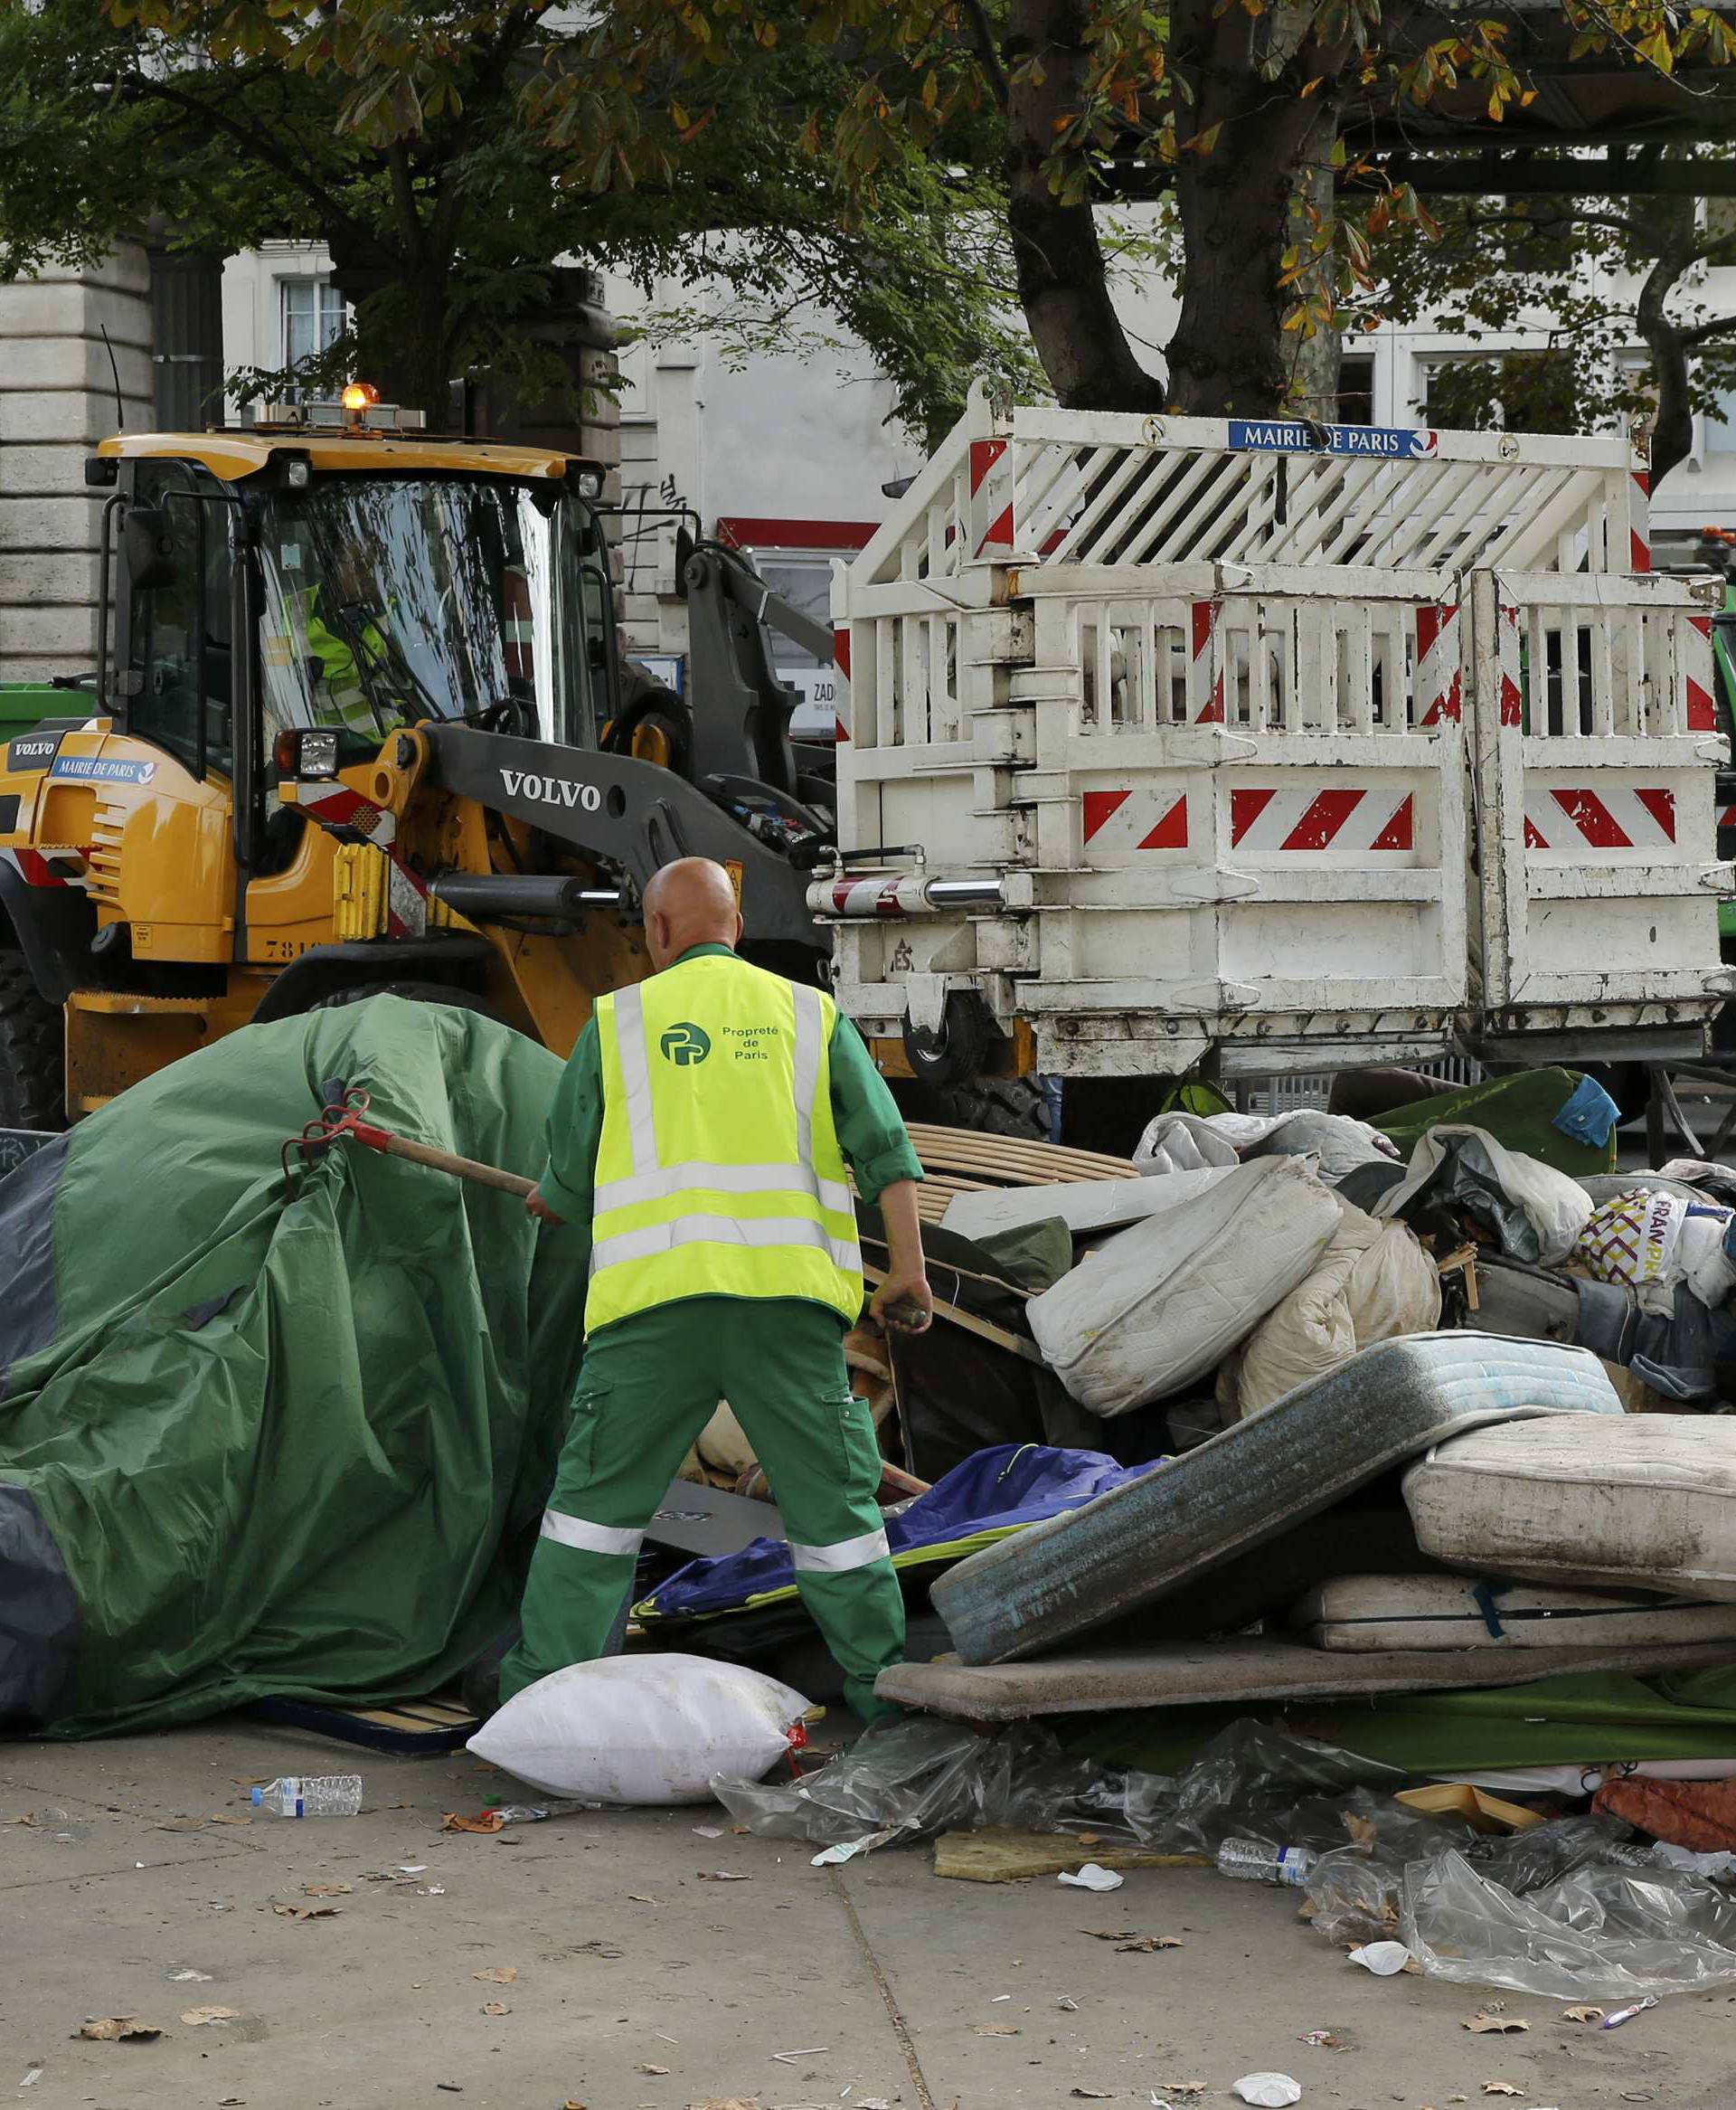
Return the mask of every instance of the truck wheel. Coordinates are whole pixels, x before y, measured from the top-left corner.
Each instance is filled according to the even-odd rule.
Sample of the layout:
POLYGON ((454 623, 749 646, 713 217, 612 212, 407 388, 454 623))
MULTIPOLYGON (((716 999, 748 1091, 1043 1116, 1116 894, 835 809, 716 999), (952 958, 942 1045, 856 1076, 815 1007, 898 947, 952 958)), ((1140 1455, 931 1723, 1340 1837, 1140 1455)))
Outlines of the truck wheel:
POLYGON ((429 981, 394 981, 383 980, 346 987, 326 995, 308 1007, 309 1011, 351 1006, 379 995, 392 994, 406 1000, 466 1009, 504 1024, 499 1013, 476 994, 457 985, 429 981))
POLYGON ((916 1080, 890 1079, 897 1102, 907 1118, 1030 1141, 1050 1141, 1049 1110, 1034 1077, 979 1077, 948 1085, 933 1085, 916 1080))
POLYGON ((61 1010, 42 998, 22 952, 0 950, 0 1127, 59 1131, 66 1126, 63 1016, 61 1010))

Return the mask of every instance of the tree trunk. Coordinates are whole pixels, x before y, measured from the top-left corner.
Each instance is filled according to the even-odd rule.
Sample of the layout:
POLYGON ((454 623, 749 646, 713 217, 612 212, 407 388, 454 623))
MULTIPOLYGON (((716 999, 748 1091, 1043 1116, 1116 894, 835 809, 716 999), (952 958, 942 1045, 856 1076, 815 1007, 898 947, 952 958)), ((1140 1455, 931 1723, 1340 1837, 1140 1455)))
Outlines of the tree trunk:
MULTIPOLYGON (((1323 422, 1337 421, 1343 342, 1336 327, 1326 326, 1306 336, 1299 332, 1286 333, 1289 367, 1288 404, 1299 415, 1323 422)), ((1330 221, 1335 208, 1335 176, 1328 159, 1337 135, 1338 109, 1331 99, 1318 116, 1314 131, 1303 145, 1305 169, 1289 216, 1288 241, 1304 245, 1315 236, 1318 225, 1330 221)), ((1317 270, 1292 289, 1293 297, 1304 295, 1316 286, 1325 274, 1317 270)))
POLYGON ((414 278, 391 253, 372 248, 359 256, 333 244, 334 280, 354 313, 357 343, 354 377, 374 385, 382 402, 423 410, 432 429, 443 428, 449 420, 451 374, 448 355, 448 276, 436 269, 414 278))
POLYGON ((1061 405, 1070 409, 1152 412, 1165 407, 1163 382, 1145 370, 1133 353, 1112 300, 1090 196, 1067 203, 1052 190, 1047 171, 1061 120, 1079 111, 1082 98, 1084 6, 1081 0, 1013 0, 1008 19, 1009 85, 1007 116, 1008 219, 1021 302, 1039 357, 1061 405), (1041 80, 1021 76, 1026 60, 1034 60, 1041 80))
POLYGON ((1690 454, 1694 441, 1689 334, 1667 314, 1669 296, 1695 259, 1697 200, 1684 197, 1634 200, 1630 210, 1656 246, 1656 260, 1646 276, 1636 306, 1636 324, 1650 357, 1656 393, 1650 450, 1650 473, 1653 486, 1690 454))
POLYGON ((1219 14, 1210 0, 1187 0, 1176 9, 1177 48, 1197 89, 1194 119, 1197 134, 1212 137, 1211 150, 1185 153, 1177 173, 1176 192, 1185 261, 1181 316, 1168 351, 1172 409, 1194 415, 1267 417, 1289 407, 1296 358, 1281 320, 1297 294, 1279 285, 1282 254, 1292 240, 1297 191, 1337 134, 1343 53, 1321 52, 1308 40, 1271 80, 1260 78, 1258 61, 1285 30, 1282 14, 1256 19, 1236 6, 1219 14), (1316 76, 1325 76, 1324 87, 1305 99, 1300 90, 1316 76))

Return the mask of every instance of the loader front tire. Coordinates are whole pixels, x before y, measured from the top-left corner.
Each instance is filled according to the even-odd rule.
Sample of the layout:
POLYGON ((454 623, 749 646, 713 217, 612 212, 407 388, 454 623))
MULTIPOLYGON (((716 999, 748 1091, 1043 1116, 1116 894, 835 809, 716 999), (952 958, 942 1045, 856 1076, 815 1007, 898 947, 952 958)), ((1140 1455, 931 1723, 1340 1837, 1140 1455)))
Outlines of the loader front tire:
POLYGON ((1049 1111, 1035 1077, 977 1077, 946 1085, 933 1085, 916 1080, 891 1079, 894 1096, 906 1118, 1028 1141, 1050 1141, 1049 1111))
POLYGON ((348 986, 329 993, 307 1008, 314 1010, 347 1007, 380 995, 392 995, 406 1000, 468 1010, 503 1024, 499 1012, 474 992, 452 983, 407 980, 380 980, 348 986))
POLYGON ((0 950, 0 1128, 59 1131, 66 1126, 63 1013, 42 997, 24 955, 17 951, 0 950))

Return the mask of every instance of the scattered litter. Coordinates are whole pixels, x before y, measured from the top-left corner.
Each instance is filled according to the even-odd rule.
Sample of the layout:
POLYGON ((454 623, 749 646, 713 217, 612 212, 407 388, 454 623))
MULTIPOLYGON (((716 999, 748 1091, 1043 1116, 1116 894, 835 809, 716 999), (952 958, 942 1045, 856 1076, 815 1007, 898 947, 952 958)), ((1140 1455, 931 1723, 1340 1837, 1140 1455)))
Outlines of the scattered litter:
POLYGON ((894 1826, 875 1831, 849 1842, 827 1847, 812 1858, 811 1865, 816 1867, 841 1865, 860 1855, 870 1851, 898 1836, 901 1828, 894 1826))
POLYGON ((240 2019, 242 2011, 222 2006, 204 2006, 184 2011, 180 2018, 183 2023, 190 2027, 200 2027, 240 2019))
POLYGON ((1343 2040, 1331 2031, 1325 2030, 1315 2030, 1302 2035, 1297 2041, 1315 2048, 1333 2049, 1345 2048, 1343 2040))
POLYGON ((1014 1997, 1008 1993, 991 1997, 990 2004, 997 2004, 1010 2001, 1014 1997))
POLYGON ((42 2077, 44 2068, 40 2066, 32 2066, 23 2077, 19 2085, 21 2088, 34 2086, 42 2077))
POLYGON ((1093 1862, 1088 1862, 1075 1873, 1061 1872, 1057 1878, 1059 1884, 1080 1888, 1098 1892, 1113 1891, 1122 1887, 1126 1878, 1121 1873, 1108 1869, 1093 1862))
POLYGON ((1111 2092, 1093 2089, 1076 2086, 1071 2089, 1070 2094, 1072 2098, 1093 2099, 1111 2099, 1111 2092))
POLYGON ((232 1827, 241 1827, 250 1825, 252 1820, 250 1815, 243 1814, 214 1813, 208 1820, 211 1823, 232 1827))
POLYGON ((1561 2020, 1580 2023, 1601 2022, 1605 2020, 1606 2011, 1600 2007, 1591 2006, 1574 2006, 1564 2010, 1561 2020))
POLYGON ((275 1915, 300 1922, 336 1916, 341 1909, 331 1906, 302 1906, 285 1901, 273 1901, 271 1909, 275 1915))
POLYGON ((654 1897, 641 1894, 627 1894, 627 1901, 643 1903, 651 1906, 660 1906, 663 1901, 654 1897))
POLYGON ((1231 2092, 1246 2104, 1266 2106, 1266 2110, 1281 2110, 1300 2101, 1303 2091, 1298 2083, 1288 2076, 1276 2073, 1259 2073, 1244 2077, 1232 2084, 1231 2092))
POLYGON ((1187 1945, 1181 1937, 1167 1935, 1142 1935, 1132 1930, 1102 1930, 1082 1929, 1079 1931, 1099 1939, 1118 1944, 1118 1953, 1148 1954, 1165 1950, 1176 1949, 1187 1945))
POLYGON ((1483 2091, 1486 2096, 1514 2097, 1524 2096, 1524 2091, 1514 2084, 1502 2080, 1493 2080, 1483 2083, 1483 2091))
POLYGON ((635 2068, 638 2073, 652 2077, 662 2077, 669 2074, 670 2069, 664 2066, 642 2062, 635 2068))
POLYGON ((723 1829, 718 1827, 703 1825, 691 1828, 695 1835, 707 1840, 715 1840, 724 1836, 723 1829))
POLYGON ((441 2092, 457 2093, 463 2093, 462 2084, 455 2084, 445 2082, 435 2083, 437 2089, 441 2092))
POLYGON ((1384 1941, 1367 1944, 1352 1950, 1347 1959, 1379 1977, 1388 1977, 1403 1972, 1410 1961, 1410 1952, 1403 1944, 1394 1941, 1384 1941))
POLYGON ((0 1823, 34 1828, 37 1822, 36 1813, 33 1811, 16 1816, 0 1820, 0 1823))
POLYGON ((473 1817, 453 1812, 442 1814, 441 1830, 461 1833, 496 1834, 513 1824, 535 1822, 598 1809, 601 1805, 585 1801, 566 1799, 533 1805, 506 1804, 486 1810, 473 1817))
POLYGON ((207 1821, 204 1817, 182 1816, 157 1822, 153 1828, 169 1832, 192 1832, 203 1829, 207 1821))
POLYGON ((393 1872, 400 1876, 409 1878, 426 1873, 427 1864, 401 1864, 397 1866, 393 1872))
POLYGON ((506 1984, 514 1983, 518 1976, 518 1969, 513 1966, 492 1966, 473 1973, 473 1978, 476 1981, 489 1983, 506 1984))
POLYGON ((303 1884, 302 1890, 305 1896, 317 1897, 344 1896, 352 1894, 352 1886, 341 1883, 303 1884))
POLYGON ((831 2047, 813 2047, 799 2048, 769 2056, 775 2061, 788 2063, 804 2057, 815 2056, 830 2050, 831 2047))
POLYGON ((1201 2096, 1206 2092, 1209 2084, 1203 2081, 1187 2080, 1168 2080, 1157 2084, 1167 2095, 1201 2096))
POLYGON ((986 2036, 1015 2036, 1023 2033, 1018 2026, 989 2023, 972 2026, 974 2033, 986 2036))
POLYGON ((124 2015, 92 2019, 86 2021, 74 2034, 76 2038, 101 2041, 154 2041, 164 2034, 160 2026, 142 2023, 134 2016, 124 2015))
POLYGON ((1057 2006, 1064 2011, 1075 2012, 1079 2011, 1079 2003, 1070 1996, 1057 1996, 1057 2006))
POLYGON ((211 1982, 214 1975, 191 1966, 172 1965, 165 1973, 165 1979, 171 1982, 211 1982))
POLYGON ((1646 2011, 1659 2007, 1660 2001, 1656 1995, 1648 1995, 1638 2001, 1606 2016, 1599 2026, 1606 2030, 1618 2028, 1646 2011))
POLYGON ((1529 2030, 1530 2025, 1526 2022, 1500 2012, 1498 2009, 1480 2011, 1471 2018, 1464 2021, 1461 2026, 1472 2033, 1522 2033, 1529 2030))
POLYGON ((720 1882, 733 1882, 752 1880, 751 1876, 745 1873, 728 1871, 698 1871, 698 1879, 702 1880, 720 1882))

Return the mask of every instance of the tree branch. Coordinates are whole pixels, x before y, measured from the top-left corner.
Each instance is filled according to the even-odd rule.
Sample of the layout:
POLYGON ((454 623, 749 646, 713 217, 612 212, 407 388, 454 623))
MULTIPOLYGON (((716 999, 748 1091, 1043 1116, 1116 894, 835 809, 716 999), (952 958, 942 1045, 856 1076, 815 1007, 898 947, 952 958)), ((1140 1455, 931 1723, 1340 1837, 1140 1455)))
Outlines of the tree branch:
POLYGON ((996 102, 1005 110, 1009 103, 1009 84, 992 26, 981 0, 965 0, 965 10, 983 68, 996 102))

